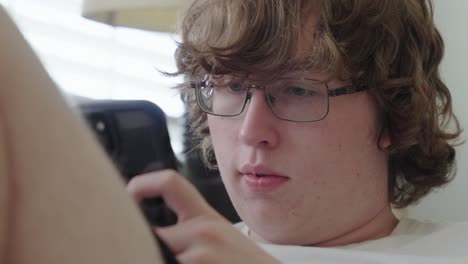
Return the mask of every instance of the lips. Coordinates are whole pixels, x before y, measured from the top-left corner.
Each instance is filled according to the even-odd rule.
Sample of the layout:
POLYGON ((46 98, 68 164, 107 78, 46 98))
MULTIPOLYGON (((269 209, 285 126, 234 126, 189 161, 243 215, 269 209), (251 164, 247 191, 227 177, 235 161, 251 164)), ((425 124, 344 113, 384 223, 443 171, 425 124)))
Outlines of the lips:
POLYGON ((260 193, 266 193, 274 191, 284 185, 290 178, 275 171, 271 169, 264 165, 251 165, 249 164, 242 167, 240 171, 243 187, 247 190, 251 192, 260 193))
POLYGON ((253 164, 248 164, 243 166, 242 165, 241 171, 240 169, 241 174, 253 174, 261 176, 269 176, 274 175, 283 177, 287 177, 285 175, 281 175, 281 174, 271 169, 267 166, 262 164, 252 165, 253 164))

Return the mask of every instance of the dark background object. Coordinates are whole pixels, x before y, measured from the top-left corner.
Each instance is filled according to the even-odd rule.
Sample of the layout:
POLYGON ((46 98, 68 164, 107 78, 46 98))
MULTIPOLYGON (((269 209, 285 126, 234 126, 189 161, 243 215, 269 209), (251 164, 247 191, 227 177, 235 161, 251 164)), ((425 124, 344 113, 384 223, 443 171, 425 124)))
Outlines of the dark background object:
MULTIPOLYGON (((96 135, 99 141, 113 161, 126 181, 128 181, 133 177, 143 173, 165 169, 178 169, 177 160, 171 146, 165 116, 161 109, 154 104, 144 101, 96 101, 81 105, 81 110, 89 125, 96 135)), ((143 200, 140 206, 150 226, 167 226, 177 223, 177 215, 166 206, 162 198, 157 197, 143 200)), ((174 255, 167 246, 159 237, 155 236, 161 249, 165 262, 171 264, 178 263, 174 255)))
POLYGON ((165 116, 161 109, 152 103, 145 101, 93 101, 80 106, 82 112, 101 143, 127 182, 132 177, 146 172, 155 171, 163 169, 171 169, 178 170, 178 165, 177 160, 171 146, 165 116))
MULTIPOLYGON (((171 146, 165 114, 158 106, 148 101, 137 100, 127 101, 98 100, 80 103, 80 110, 91 128, 95 133, 99 141, 115 164, 126 181, 137 175, 144 173, 168 168, 181 171, 196 187, 211 206, 233 223, 238 222, 239 218, 227 194, 218 172, 206 168, 201 161, 199 150, 190 151, 196 146, 197 142, 193 141, 190 130, 186 129, 184 144, 186 152, 186 163, 182 164, 177 159, 171 146)), ((167 215, 161 216, 159 210, 153 208, 161 203, 159 201, 145 201, 143 206, 149 222, 162 220, 169 221, 176 221, 173 216, 167 215)))

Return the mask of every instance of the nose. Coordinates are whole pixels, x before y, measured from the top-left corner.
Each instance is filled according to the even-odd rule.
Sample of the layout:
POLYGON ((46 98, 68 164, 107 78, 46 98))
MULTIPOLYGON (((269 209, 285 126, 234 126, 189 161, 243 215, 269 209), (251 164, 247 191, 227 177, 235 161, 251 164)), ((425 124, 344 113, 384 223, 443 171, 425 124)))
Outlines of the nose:
POLYGON ((241 115, 242 121, 239 132, 239 139, 245 144, 256 147, 262 147, 271 148, 276 146, 279 141, 279 134, 278 125, 282 120, 276 118, 270 109, 265 95, 265 91, 256 89, 257 90, 252 90, 252 95, 244 110, 243 114, 241 115))

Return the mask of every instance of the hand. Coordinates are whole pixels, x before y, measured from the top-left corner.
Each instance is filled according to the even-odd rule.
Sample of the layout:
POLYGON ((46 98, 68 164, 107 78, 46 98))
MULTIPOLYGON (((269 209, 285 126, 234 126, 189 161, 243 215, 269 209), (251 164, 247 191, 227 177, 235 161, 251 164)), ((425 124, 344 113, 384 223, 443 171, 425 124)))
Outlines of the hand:
POLYGON ((163 240, 176 255, 179 263, 245 263, 266 264, 280 263, 241 233, 213 209, 209 205, 192 185, 183 177, 171 170, 165 170, 134 177, 129 183, 127 189, 135 199, 139 202, 146 198, 162 197, 166 203, 178 216, 178 224, 167 227, 154 227, 155 233, 163 240))

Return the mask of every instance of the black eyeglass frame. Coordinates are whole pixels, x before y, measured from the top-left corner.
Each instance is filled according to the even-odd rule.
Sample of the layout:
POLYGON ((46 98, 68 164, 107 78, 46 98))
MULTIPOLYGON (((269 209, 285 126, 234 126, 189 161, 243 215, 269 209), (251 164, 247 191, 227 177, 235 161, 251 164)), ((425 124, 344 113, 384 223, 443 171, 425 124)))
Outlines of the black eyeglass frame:
POLYGON ((207 81, 205 80, 196 82, 194 81, 190 82, 191 88, 195 89, 195 93, 198 107, 204 112, 208 114, 216 116, 229 117, 233 117, 242 114, 248 101, 251 99, 252 94, 251 89, 261 89, 265 90, 265 94, 270 110, 274 115, 276 117, 281 120, 292 122, 306 123, 307 122, 318 122, 324 119, 328 116, 329 110, 329 98, 334 97, 356 93, 369 90, 368 86, 362 85, 350 85, 342 87, 335 88, 330 90, 328 84, 315 79, 303 78, 281 78, 278 80, 299 80, 314 81, 322 84, 326 87, 327 91, 327 108, 326 112, 322 118, 315 120, 300 120, 300 121, 283 118, 277 115, 273 109, 272 103, 268 95, 268 86, 250 85, 247 88, 247 92, 243 106, 239 113, 231 115, 227 115, 215 114, 206 110, 203 108, 199 93, 201 85, 207 81))

